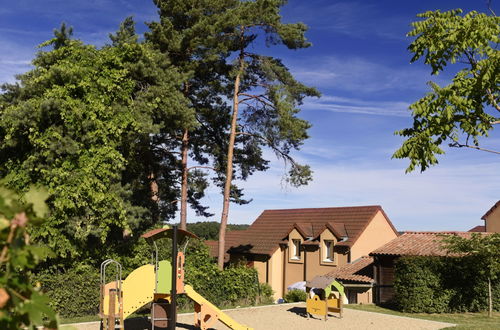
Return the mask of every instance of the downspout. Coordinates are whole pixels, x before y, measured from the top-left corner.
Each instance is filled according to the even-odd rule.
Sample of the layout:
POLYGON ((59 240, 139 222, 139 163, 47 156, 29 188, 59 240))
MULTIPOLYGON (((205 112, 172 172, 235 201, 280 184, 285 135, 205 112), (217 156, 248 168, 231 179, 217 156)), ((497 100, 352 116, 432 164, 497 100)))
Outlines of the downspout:
POLYGON ((286 263, 287 255, 286 257, 287 250, 287 246, 283 247, 283 254, 282 252, 283 258, 283 262, 282 279, 282 295, 280 296, 284 297, 285 293, 285 289, 286 271, 286 263))
POLYGON ((306 265, 307 261, 307 255, 305 247, 303 249, 304 253, 303 274, 303 281, 306 281, 307 269, 306 265))
POLYGON ((268 285, 272 285, 269 282, 269 259, 267 259, 266 262, 266 282, 268 285))

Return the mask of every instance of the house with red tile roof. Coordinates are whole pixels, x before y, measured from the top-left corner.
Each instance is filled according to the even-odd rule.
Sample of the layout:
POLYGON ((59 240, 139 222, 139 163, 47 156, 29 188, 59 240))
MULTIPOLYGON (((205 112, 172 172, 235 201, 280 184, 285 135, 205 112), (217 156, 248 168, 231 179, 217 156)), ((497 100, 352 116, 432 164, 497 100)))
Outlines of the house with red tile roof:
POLYGON ((395 264, 398 259, 403 256, 431 256, 442 257, 450 255, 444 247, 442 242, 443 238, 452 235, 468 238, 477 233, 467 232, 405 232, 397 238, 378 248, 369 254, 373 259, 373 278, 374 282, 373 297, 373 302, 378 304, 390 301, 394 298, 394 285, 395 264))
MULTIPOLYGON (((364 285, 362 289, 350 289, 351 301, 371 302, 371 287, 372 283, 362 270, 366 260, 362 257, 397 237, 398 233, 380 205, 370 206, 313 208, 274 210, 265 210, 253 223, 249 228, 243 231, 231 231, 226 234, 226 261, 231 262, 243 259, 257 270, 260 282, 269 284, 275 292, 275 299, 283 297, 288 286, 299 281, 308 281, 318 275, 333 274, 344 276, 346 283, 364 285), (343 267, 358 259, 363 262, 344 269, 343 267)), ((217 255, 217 241, 207 241, 213 257, 217 255)))

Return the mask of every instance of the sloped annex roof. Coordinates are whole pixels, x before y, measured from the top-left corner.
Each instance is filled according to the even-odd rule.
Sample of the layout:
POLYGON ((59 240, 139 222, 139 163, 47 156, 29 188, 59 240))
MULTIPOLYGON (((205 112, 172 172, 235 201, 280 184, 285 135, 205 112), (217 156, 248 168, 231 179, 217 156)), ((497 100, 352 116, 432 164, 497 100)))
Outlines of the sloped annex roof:
POLYGON ((305 208, 299 209, 265 210, 261 214, 249 228, 230 238, 226 238, 226 251, 230 249, 235 252, 240 253, 246 253, 271 255, 278 249, 280 244, 293 228, 297 228, 300 231, 307 237, 308 235, 317 236, 328 226, 335 234, 343 237, 347 236, 346 240, 338 243, 338 245, 350 247, 355 243, 359 236, 379 211, 383 213, 389 224, 397 235, 397 232, 381 207, 376 205, 374 206, 338 207, 322 208, 305 208))
POLYGON ((384 255, 403 256, 445 256, 449 255, 443 245, 442 241, 444 237, 452 235, 459 236, 466 238, 470 238, 472 234, 478 234, 480 233, 464 232, 405 232, 404 234, 396 238, 379 248, 370 253, 370 256, 384 255))
POLYGON ((338 267, 334 270, 324 275, 324 276, 340 280, 345 280, 358 282, 369 283, 373 283, 373 257, 364 256, 356 260, 351 263, 338 267))
POLYGON ((468 232, 484 232, 486 231, 486 227, 483 225, 480 225, 476 226, 470 229, 468 232))

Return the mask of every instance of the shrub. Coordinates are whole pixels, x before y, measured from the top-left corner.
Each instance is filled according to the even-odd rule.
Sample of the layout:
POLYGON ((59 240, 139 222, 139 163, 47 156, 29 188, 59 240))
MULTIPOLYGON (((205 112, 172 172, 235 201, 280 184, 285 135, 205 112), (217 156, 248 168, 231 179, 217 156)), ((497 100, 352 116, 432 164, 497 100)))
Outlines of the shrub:
POLYGON ((209 255, 207 246, 200 241, 195 241, 188 249, 186 256, 186 282, 190 284, 202 295, 208 300, 218 306, 229 306, 239 304, 247 305, 256 303, 259 292, 259 285, 261 289, 260 301, 272 301, 272 290, 259 284, 256 269, 245 266, 243 263, 231 266, 223 271, 219 270, 209 255))
MULTIPOLYGON (((394 284, 396 305, 399 310, 406 312, 436 313, 453 312, 476 312, 488 309, 487 285, 485 279, 478 276, 474 260, 468 257, 457 258, 431 257, 420 257, 402 257, 396 262, 394 284)), ((500 280, 492 282, 493 298, 493 309, 500 310, 500 302, 498 298, 500 293, 500 280)))
POLYGON ((284 298, 286 302, 295 302, 306 301, 307 295, 307 293, 301 290, 297 289, 293 289, 289 291, 286 294, 284 298))
POLYGON ((272 288, 269 284, 265 283, 260 283, 260 291, 259 302, 262 304, 270 304, 274 302, 274 292, 272 288))
POLYGON ((40 282, 43 290, 51 300, 50 304, 61 316, 66 318, 73 317, 93 315, 97 315, 99 306, 99 270, 89 266, 81 265, 76 268, 63 271, 45 272, 38 275, 35 279, 40 282))
POLYGON ((394 282, 394 286, 396 295, 396 305, 404 312, 410 312, 419 313, 423 312, 432 313, 440 313, 448 311, 448 307, 451 294, 449 290, 444 289, 439 270, 443 267, 443 258, 420 258, 402 258, 398 261, 396 267, 397 271, 397 275, 394 282))

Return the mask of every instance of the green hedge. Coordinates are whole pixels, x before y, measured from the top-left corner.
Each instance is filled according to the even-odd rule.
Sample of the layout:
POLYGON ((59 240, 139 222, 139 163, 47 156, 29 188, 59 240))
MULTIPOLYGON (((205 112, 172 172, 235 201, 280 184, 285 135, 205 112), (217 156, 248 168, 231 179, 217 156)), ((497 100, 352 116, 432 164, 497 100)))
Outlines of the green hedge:
MULTIPOLYGON (((273 293, 269 286, 260 285, 260 298, 256 270, 242 265, 237 265, 221 271, 210 257, 206 245, 197 240, 192 240, 186 252, 186 282, 190 284, 202 295, 217 306, 251 305, 257 302, 264 303, 272 302, 273 293)), ((41 283, 43 291, 51 298, 51 304, 58 313, 64 318, 93 315, 97 315, 99 304, 99 270, 96 266, 81 265, 72 269, 52 271, 45 271, 35 276, 34 281, 41 283)), ((134 269, 130 266, 136 267, 141 265, 135 257, 128 260, 122 260, 124 271, 123 278, 134 269)), ((179 300, 180 308, 188 309, 192 306, 192 302, 182 295, 179 300)), ((150 262, 149 253, 142 253, 144 257, 143 264, 150 262)), ((112 278, 113 267, 109 267, 108 278, 112 278)), ((162 244, 168 247, 171 242, 167 241, 162 244)))
POLYGON ((250 305, 260 301, 264 303, 272 302, 273 293, 269 286, 258 284, 257 270, 247 267, 243 264, 233 265, 221 272, 215 263, 209 255, 207 246, 199 241, 196 241, 190 248, 186 257, 186 282, 192 285, 195 290, 217 306, 250 305))
POLYGON ((286 293, 285 298, 284 296, 285 301, 290 303, 293 302, 297 302, 306 301, 307 297, 307 293, 305 291, 297 289, 292 289, 286 293))
MULTIPOLYGON (((487 309, 488 300, 486 279, 478 277, 475 268, 474 260, 466 258, 420 257, 402 257, 396 262, 394 284, 396 305, 402 312, 427 313, 466 312, 475 312, 487 309)), ((494 310, 500 310, 500 281, 495 281, 493 285, 493 306, 494 310)))
POLYGON ((34 279, 41 283, 43 291, 49 296, 51 302, 51 306, 58 312, 60 316, 65 318, 92 315, 97 315, 99 307, 99 270, 89 266, 82 265, 74 269, 70 269, 66 271, 45 272, 37 275, 34 279))

